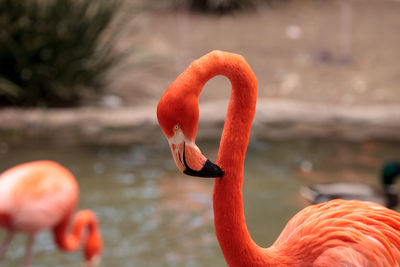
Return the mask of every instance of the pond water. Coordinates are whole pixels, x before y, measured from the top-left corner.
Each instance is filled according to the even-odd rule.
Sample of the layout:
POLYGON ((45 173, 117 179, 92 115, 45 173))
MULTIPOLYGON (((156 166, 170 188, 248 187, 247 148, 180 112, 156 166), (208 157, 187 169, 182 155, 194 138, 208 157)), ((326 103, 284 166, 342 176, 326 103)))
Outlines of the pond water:
MULTIPOLYGON (((214 233, 212 207, 212 179, 204 179, 185 176, 178 171, 173 161, 167 143, 163 141, 157 144, 147 145, 115 146, 86 146, 48 145, 44 143, 10 144, 0 141, 0 172, 20 162, 42 159, 51 159, 59 162, 69 168, 76 176, 81 190, 79 208, 91 209, 98 215, 104 240, 104 253, 101 266, 226 266, 214 233)), ((254 240, 261 246, 269 246, 277 237, 288 220, 298 211, 308 205, 299 194, 299 186, 315 181, 302 177, 300 169, 314 169, 322 172, 333 180, 340 180, 335 175, 341 170, 354 179, 376 184, 379 167, 385 159, 399 159, 400 143, 366 143, 354 144, 338 142, 307 141, 295 142, 270 142, 253 140, 250 144, 246 160, 244 188, 244 199, 245 213, 249 230, 254 240)), ((46 231, 38 234, 34 250, 33 266, 79 266, 82 257, 80 252, 68 253, 59 252, 54 246, 50 232, 46 231)), ((25 235, 19 234, 14 239, 1 266, 20 266, 25 249, 25 235)), ((218 142, 205 141, 198 144, 201 149, 211 160, 215 160, 218 142)), ((4 231, 0 230, 0 239, 4 237, 4 231)))

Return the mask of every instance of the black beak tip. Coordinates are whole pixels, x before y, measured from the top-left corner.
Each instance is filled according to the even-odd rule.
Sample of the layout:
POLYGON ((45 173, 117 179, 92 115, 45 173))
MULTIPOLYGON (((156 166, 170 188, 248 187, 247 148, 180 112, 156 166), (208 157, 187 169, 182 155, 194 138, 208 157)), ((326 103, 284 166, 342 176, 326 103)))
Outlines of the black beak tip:
POLYGON ((223 170, 217 165, 213 163, 209 160, 207 160, 203 167, 200 171, 196 171, 186 166, 186 170, 185 168, 184 173, 188 175, 193 176, 208 178, 218 178, 223 176, 224 174, 223 170))

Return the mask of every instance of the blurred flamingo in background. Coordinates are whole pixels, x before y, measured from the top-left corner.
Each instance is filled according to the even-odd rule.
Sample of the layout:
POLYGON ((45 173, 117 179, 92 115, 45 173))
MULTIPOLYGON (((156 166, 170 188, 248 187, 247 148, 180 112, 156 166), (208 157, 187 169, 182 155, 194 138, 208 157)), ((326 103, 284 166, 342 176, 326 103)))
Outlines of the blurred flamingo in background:
POLYGON ((336 200, 305 208, 291 219, 273 245, 268 248, 259 247, 251 238, 246 225, 244 216, 242 192, 244 161, 256 106, 257 86, 256 77, 244 58, 238 55, 219 51, 213 51, 192 63, 168 88, 159 102, 157 109, 158 121, 169 142, 175 162, 180 170, 189 175, 203 177, 216 177, 213 196, 214 218, 216 234, 225 259, 230 266, 320 266, 400 266, 400 213, 371 202, 336 200), (207 160, 195 144, 199 113, 198 108, 198 100, 204 84, 216 75, 224 75, 231 81, 232 91, 219 150, 217 165, 207 160))
POLYGON ((50 161, 35 161, 18 165, 3 172, 0 176, 0 226, 5 227, 7 231, 6 236, 0 248, 0 261, 4 256, 7 248, 15 232, 25 232, 28 236, 24 266, 30 265, 35 233, 50 227, 53 231, 54 240, 60 250, 73 251, 78 249, 84 237, 84 255, 87 266, 93 266, 99 259, 102 249, 102 241, 96 216, 91 210, 81 210, 72 217, 78 198, 79 190, 78 185, 72 173, 58 163, 50 161), (68 233, 71 220, 72 231, 68 233))

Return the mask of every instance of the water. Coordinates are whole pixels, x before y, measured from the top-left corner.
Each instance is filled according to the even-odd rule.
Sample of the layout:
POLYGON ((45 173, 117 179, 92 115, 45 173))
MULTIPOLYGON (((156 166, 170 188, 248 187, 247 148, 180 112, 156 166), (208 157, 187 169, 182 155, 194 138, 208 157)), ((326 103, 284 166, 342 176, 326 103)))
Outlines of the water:
MULTIPOLYGON (((48 145, 44 143, 8 144, 0 141, 0 171, 22 162, 41 159, 51 159, 59 162, 70 169, 76 175, 80 188, 80 198, 79 209, 91 209, 98 215, 105 244, 102 266, 194 266, 226 266, 214 233, 212 209, 212 179, 204 179, 185 176, 178 171, 174 164, 166 142, 151 145, 113 146, 88 146, 48 145)), ((280 142, 252 141, 249 147, 245 169, 244 194, 245 213, 249 230, 254 240, 261 246, 269 246, 277 237, 290 217, 307 205, 298 194, 300 185, 315 181, 304 179, 300 173, 300 166, 304 169, 311 168, 321 171, 335 181, 338 169, 353 175, 355 181, 361 176, 365 176, 365 182, 375 183, 379 168, 383 161, 389 159, 399 159, 400 144, 367 143, 353 144, 334 142, 280 142)), ((80 266, 82 256, 80 252, 62 253, 55 248, 49 230, 38 234, 34 250, 33 266, 80 266)), ((25 236, 19 233, 13 241, 1 266, 20 266, 25 250, 25 236)), ((209 141, 197 144, 210 159, 215 160, 218 143, 209 141)), ((4 237, 4 231, 0 232, 0 238, 4 237)))

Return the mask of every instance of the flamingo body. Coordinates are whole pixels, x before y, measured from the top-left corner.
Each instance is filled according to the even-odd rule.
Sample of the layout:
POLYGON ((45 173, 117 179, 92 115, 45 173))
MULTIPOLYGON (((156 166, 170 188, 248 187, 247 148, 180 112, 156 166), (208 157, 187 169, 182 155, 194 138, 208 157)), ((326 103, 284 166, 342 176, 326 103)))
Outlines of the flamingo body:
POLYGON ((344 266, 387 267, 400 266, 400 214, 375 203, 358 201, 335 200, 303 209, 290 220, 274 244, 268 248, 262 248, 253 241, 248 231, 244 215, 242 190, 244 162, 252 123, 255 114, 257 90, 257 79, 244 58, 238 55, 220 51, 214 51, 193 62, 168 88, 160 100, 157 109, 157 117, 162 130, 168 140, 175 161, 179 169, 192 176, 215 177, 213 200, 215 231, 224 257, 229 266, 240 267, 331 267, 344 266), (219 150, 217 164, 213 164, 203 156, 195 143, 198 119, 198 99, 205 82, 217 75, 225 75, 232 83, 232 90, 219 150))
POLYGON ((400 218, 400 214, 376 203, 354 200, 341 200, 337 199, 323 204, 310 206, 297 213, 288 223, 276 241, 268 250, 273 251, 276 258, 283 258, 287 261, 285 266, 388 266, 400 266, 400 218), (290 255, 284 254, 280 256, 282 251, 290 251, 290 255))
POLYGON ((33 243, 33 238, 36 233, 45 229, 52 229, 54 234, 55 241, 59 248, 66 251, 72 251, 78 248, 83 237, 83 231, 88 231, 85 243, 84 254, 89 266, 100 255, 102 248, 102 242, 98 227, 97 217, 90 210, 82 210, 75 214, 72 224, 72 233, 68 234, 68 229, 73 213, 78 201, 79 189, 78 185, 72 173, 67 169, 55 162, 51 161, 35 161, 18 165, 7 170, 0 175, 0 226, 5 227, 10 235, 4 241, 0 251, 0 259, 4 254, 14 232, 23 232, 29 235, 31 239, 28 243, 25 267, 30 264, 31 247, 33 243))
POLYGON ((10 219, 9 226, 18 231, 29 233, 34 233, 43 229, 53 227, 72 211, 75 207, 77 202, 79 191, 77 183, 70 172, 60 165, 54 162, 48 161, 38 161, 33 164, 29 163, 21 164, 6 171, 0 175, 0 213, 5 214, 10 219))

